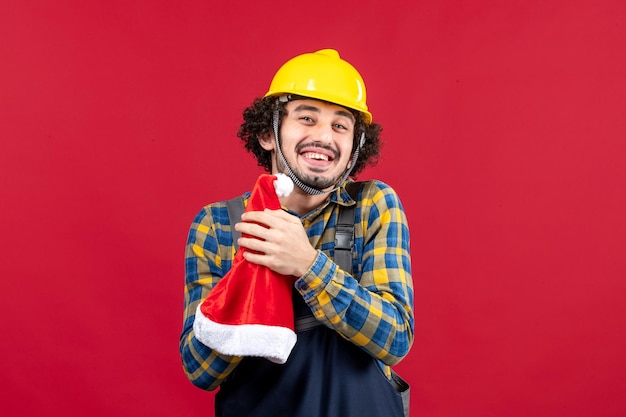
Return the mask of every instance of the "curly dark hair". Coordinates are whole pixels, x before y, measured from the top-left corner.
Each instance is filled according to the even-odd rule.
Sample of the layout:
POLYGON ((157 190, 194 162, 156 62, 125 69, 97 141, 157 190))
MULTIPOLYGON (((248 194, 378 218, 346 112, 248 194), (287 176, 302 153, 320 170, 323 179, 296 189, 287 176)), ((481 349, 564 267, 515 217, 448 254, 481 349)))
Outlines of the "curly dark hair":
MULTIPOLYGON (((280 119, 285 115, 285 108, 286 102, 279 101, 274 97, 267 97, 263 98, 256 98, 252 104, 242 112, 244 121, 241 125, 237 135, 244 143, 245 148, 257 158, 258 165, 264 168, 267 172, 271 172, 271 153, 260 146, 259 139, 273 131, 273 114, 278 105, 280 119)), ((360 149, 358 158, 351 172, 351 176, 355 177, 368 165, 376 165, 381 146, 380 133, 382 129, 381 125, 374 123, 366 125, 360 113, 356 111, 351 110, 355 117, 354 139, 353 150, 361 136, 361 132, 365 132, 366 140, 364 146, 360 149)))

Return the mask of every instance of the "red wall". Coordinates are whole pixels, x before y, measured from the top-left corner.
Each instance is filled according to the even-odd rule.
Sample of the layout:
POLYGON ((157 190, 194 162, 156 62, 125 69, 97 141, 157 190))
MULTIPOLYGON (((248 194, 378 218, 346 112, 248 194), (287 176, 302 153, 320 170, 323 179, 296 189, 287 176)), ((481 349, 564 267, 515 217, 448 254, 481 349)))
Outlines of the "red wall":
POLYGON ((202 205, 249 190, 259 171, 235 138, 242 109, 265 90, 273 73, 284 60, 303 52, 334 46, 360 70, 367 81, 370 106, 376 120, 383 124, 386 141, 379 165, 360 177, 380 177, 398 190, 406 207, 412 232, 417 337, 412 352, 398 368, 412 385, 412 416, 480 416, 618 416, 626 414, 626 255, 626 142, 626 4, 622 0, 554 1, 433 0, 388 2, 358 1, 299 3, 282 0, 249 2, 167 1, 31 1, 3 1, 0 7, 0 326, 0 410, 6 416, 63 415, 108 416, 212 416, 213 394, 203 393, 185 380, 177 354, 182 319, 183 253, 188 225, 202 205))

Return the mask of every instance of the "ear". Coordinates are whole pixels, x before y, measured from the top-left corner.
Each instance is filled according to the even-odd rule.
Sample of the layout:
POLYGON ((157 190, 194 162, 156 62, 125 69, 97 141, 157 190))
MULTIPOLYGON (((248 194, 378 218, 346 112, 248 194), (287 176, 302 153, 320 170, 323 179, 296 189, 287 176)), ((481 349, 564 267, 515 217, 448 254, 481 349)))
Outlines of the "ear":
POLYGON ((275 150, 275 141, 273 132, 268 132, 259 138, 259 143, 263 149, 267 151, 271 151, 275 150))

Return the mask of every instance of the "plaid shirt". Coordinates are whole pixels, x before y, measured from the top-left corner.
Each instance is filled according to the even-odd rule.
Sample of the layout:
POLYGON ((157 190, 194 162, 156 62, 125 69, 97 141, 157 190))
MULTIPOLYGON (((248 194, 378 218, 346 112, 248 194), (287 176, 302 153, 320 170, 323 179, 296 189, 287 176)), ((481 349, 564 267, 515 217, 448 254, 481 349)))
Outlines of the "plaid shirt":
MULTIPOLYGON (((318 320, 377 359, 382 369, 390 376, 390 366, 399 362, 408 352, 413 340, 413 290, 410 265, 409 232, 405 215, 398 197, 393 189, 379 181, 365 181, 356 203, 353 260, 354 277, 342 271, 333 261, 335 228, 339 207, 355 204, 345 189, 345 185, 331 194, 325 203, 300 218, 312 244, 318 251, 318 256, 307 272, 295 281, 295 286, 318 320)), ((194 219, 188 236, 185 264, 186 269, 184 323, 180 341, 180 353, 186 375, 194 385, 206 390, 213 390, 233 371, 242 358, 223 355, 205 346, 194 337, 193 324, 197 306, 231 267, 235 252, 227 210, 224 201, 204 207, 194 219)), ((248 192, 243 198, 247 204, 248 192)))

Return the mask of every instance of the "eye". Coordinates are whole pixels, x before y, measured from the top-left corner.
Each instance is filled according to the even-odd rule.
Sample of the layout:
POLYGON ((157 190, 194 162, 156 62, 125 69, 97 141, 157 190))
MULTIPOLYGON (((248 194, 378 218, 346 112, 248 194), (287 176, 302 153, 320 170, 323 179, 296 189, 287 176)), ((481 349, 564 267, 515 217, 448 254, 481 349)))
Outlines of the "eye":
POLYGON ((341 120, 343 121, 338 121, 333 124, 333 128, 337 130, 346 133, 351 133, 354 127, 353 124, 348 121, 345 121, 341 120))
POLYGON ((311 123, 315 122, 314 121, 314 119, 312 117, 304 115, 305 116, 300 116, 299 119, 306 122, 311 123))

